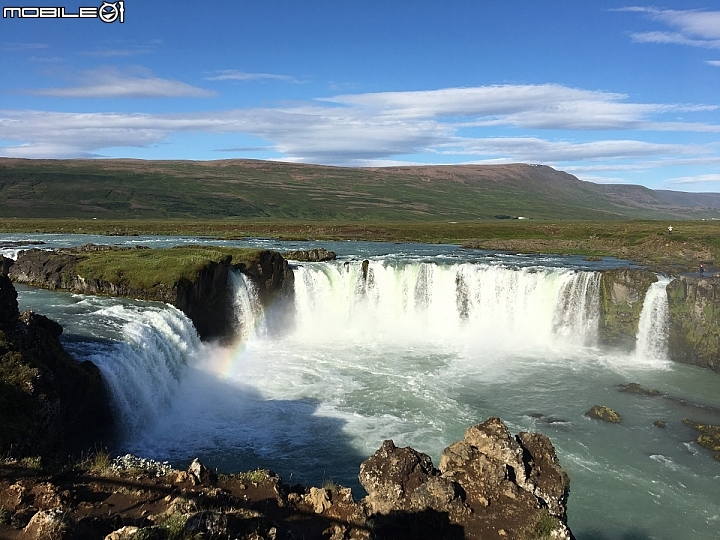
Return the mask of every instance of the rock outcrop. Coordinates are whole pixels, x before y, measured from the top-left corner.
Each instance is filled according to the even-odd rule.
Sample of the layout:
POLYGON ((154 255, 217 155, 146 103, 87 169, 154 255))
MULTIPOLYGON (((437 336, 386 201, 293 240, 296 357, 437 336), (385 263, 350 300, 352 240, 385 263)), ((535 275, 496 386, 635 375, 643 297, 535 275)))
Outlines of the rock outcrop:
POLYGON ((621 348, 629 351, 634 348, 637 334, 640 315, 646 294, 651 284, 657 281, 657 276, 653 273, 646 270, 627 268, 621 268, 603 271, 600 286, 600 313, 599 334, 600 342, 604 345, 621 348))
POLYGON ((19 313, 16 292, 6 273, 11 261, 2 258, 0 274, 0 453, 18 456, 33 455, 53 457, 69 450, 74 445, 84 445, 95 439, 99 433, 105 432, 112 424, 109 400, 98 369, 92 362, 79 363, 64 350, 59 340, 63 328, 54 321, 30 311, 19 313))
POLYGON ((147 249, 143 248, 120 248, 109 246, 86 245, 79 248, 48 250, 33 249, 21 253, 10 271, 10 277, 16 282, 54 290, 58 289, 87 294, 100 294, 169 303, 181 310, 191 319, 201 338, 205 340, 215 339, 224 340, 231 339, 235 331, 235 309, 227 273, 235 269, 247 275, 256 286, 260 301, 278 312, 278 317, 268 317, 269 325, 282 326, 286 321, 280 316, 287 300, 292 298, 293 273, 286 261, 279 253, 271 251, 260 251, 252 262, 233 263, 230 254, 219 260, 208 260, 193 279, 181 278, 171 286, 155 285, 146 288, 132 287, 122 282, 115 282, 102 279, 91 279, 79 273, 78 266, 87 252, 147 249))
POLYGON ((461 531, 459 538, 513 538, 532 537, 535 528, 542 521, 543 527, 551 529, 551 538, 573 538, 566 524, 566 508, 570 481, 561 468, 552 445, 545 436, 535 433, 521 433, 514 438, 499 418, 490 418, 484 423, 468 428, 463 439, 443 450, 439 468, 435 469, 429 457, 410 448, 397 448, 392 441, 385 441, 380 449, 361 465, 359 480, 369 494, 362 502, 370 518, 378 525, 380 534, 389 537, 408 529, 408 521, 419 520, 423 528, 418 537, 451 537, 461 531))
POLYGON ((612 409, 606 406, 598 405, 594 405, 589 410, 585 412, 585 416, 595 419, 600 420, 611 423, 620 423, 622 419, 618 413, 612 409))
POLYGON ((673 360, 711 369, 720 373, 720 278, 713 277, 683 276, 672 280, 667 289, 670 315, 668 341, 669 354, 673 360))
POLYGON ((329 251, 323 248, 315 248, 308 250, 299 250, 286 252, 281 255, 286 259, 303 262, 321 262, 335 260, 336 258, 336 253, 332 251, 329 251))

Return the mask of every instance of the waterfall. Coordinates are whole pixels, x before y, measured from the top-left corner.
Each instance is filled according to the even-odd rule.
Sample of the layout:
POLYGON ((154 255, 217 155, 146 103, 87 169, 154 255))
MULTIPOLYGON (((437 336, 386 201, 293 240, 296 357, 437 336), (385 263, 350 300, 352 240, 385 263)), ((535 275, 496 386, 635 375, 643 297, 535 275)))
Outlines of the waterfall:
POLYGON ((668 354, 667 347, 667 340, 669 311, 666 288, 670 280, 664 277, 659 277, 658 281, 652 284, 646 294, 640 316, 636 341, 635 356, 642 359, 663 360, 667 359, 668 354))
POLYGON ((169 403, 186 368, 201 344, 192 322, 180 311, 170 306, 143 306, 131 304, 123 304, 100 309, 93 314, 106 325, 120 329, 119 340, 102 340, 70 344, 69 348, 79 359, 92 361, 100 369, 112 397, 115 410, 119 417, 119 424, 128 434, 133 433, 154 420, 163 406, 169 403))
POLYGON ((366 266, 359 263, 309 263, 295 269, 295 304, 297 316, 297 331, 309 339, 335 339, 370 338, 377 341, 387 335, 399 339, 472 336, 485 343, 544 344, 561 342, 592 346, 597 340, 600 273, 550 268, 511 268, 494 265, 468 263, 447 265, 425 262, 393 263, 374 260, 366 266))
POLYGON ((265 325, 263 308, 258 298, 258 293, 255 284, 244 274, 238 271, 233 270, 228 273, 228 277, 233 291, 233 302, 235 319, 234 323, 236 339, 246 340, 257 334, 263 334, 265 330, 265 325))

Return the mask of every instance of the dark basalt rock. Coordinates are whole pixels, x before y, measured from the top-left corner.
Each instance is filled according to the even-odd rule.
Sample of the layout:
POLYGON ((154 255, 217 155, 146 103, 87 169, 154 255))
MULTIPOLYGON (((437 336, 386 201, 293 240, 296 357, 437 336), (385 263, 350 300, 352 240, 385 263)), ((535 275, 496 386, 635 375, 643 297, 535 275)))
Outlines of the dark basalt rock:
POLYGON ((667 288, 670 315, 668 341, 669 354, 672 360, 704 367, 720 373, 720 277, 683 276, 671 281, 667 288))
POLYGON ((585 416, 596 419, 612 423, 621 423, 621 416, 616 412, 610 408, 606 406, 594 405, 591 409, 585 412, 585 416))
POLYGON ((643 388, 640 384, 636 383, 629 383, 624 385, 619 385, 619 391, 627 393, 640 394, 653 397, 661 395, 659 391, 654 389, 647 389, 643 388))
POLYGON ((54 457, 71 450, 73 445, 85 445, 112 427, 112 417, 109 406, 109 400, 98 368, 90 362, 79 363, 64 350, 59 340, 63 328, 54 321, 29 311, 18 314, 17 296, 13 286, 6 274, 6 262, 2 261, 0 281, 0 453, 17 456, 36 455, 54 457))
POLYGON ((701 434, 695 439, 698 444, 706 448, 715 452, 720 452, 720 426, 709 424, 703 424, 686 418, 682 420, 684 424, 694 429, 701 434))

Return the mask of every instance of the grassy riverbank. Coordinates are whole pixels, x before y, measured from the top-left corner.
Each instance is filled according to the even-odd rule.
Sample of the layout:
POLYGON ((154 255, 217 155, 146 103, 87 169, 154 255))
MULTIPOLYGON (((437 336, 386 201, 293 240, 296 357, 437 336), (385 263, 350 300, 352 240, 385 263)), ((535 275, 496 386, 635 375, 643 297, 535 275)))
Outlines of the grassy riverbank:
POLYGON ((397 242, 454 243, 483 249, 525 252, 572 254, 591 256, 612 256, 634 260, 654 267, 678 271, 694 269, 701 263, 709 267, 720 265, 720 221, 634 221, 618 222, 499 220, 358 223, 335 221, 206 220, 149 220, 9 219, 0 224, 0 233, 23 232, 48 233, 75 233, 117 235, 187 235, 237 239, 247 237, 267 237, 298 240, 367 240, 397 242), (672 224, 674 230, 670 236, 666 228, 672 224))

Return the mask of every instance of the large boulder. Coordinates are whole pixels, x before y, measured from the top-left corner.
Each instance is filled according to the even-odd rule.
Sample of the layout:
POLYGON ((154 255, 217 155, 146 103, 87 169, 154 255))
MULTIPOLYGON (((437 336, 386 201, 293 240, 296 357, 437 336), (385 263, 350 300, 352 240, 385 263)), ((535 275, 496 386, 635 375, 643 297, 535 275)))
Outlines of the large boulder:
POLYGON ((452 444, 443 451, 439 469, 435 469, 429 457, 410 448, 397 448, 392 441, 385 441, 380 449, 361 465, 359 480, 369 494, 362 502, 371 518, 379 525, 378 534, 395 534, 408 524, 422 522, 427 529, 409 537, 445 537, 462 529, 465 538, 517 538, 532 537, 538 523, 551 524, 552 538, 571 539, 572 535, 566 525, 569 479, 560 466, 553 446, 547 437, 536 433, 522 433, 513 438, 506 425, 497 418, 490 418, 484 423, 468 428, 463 439, 452 444))

